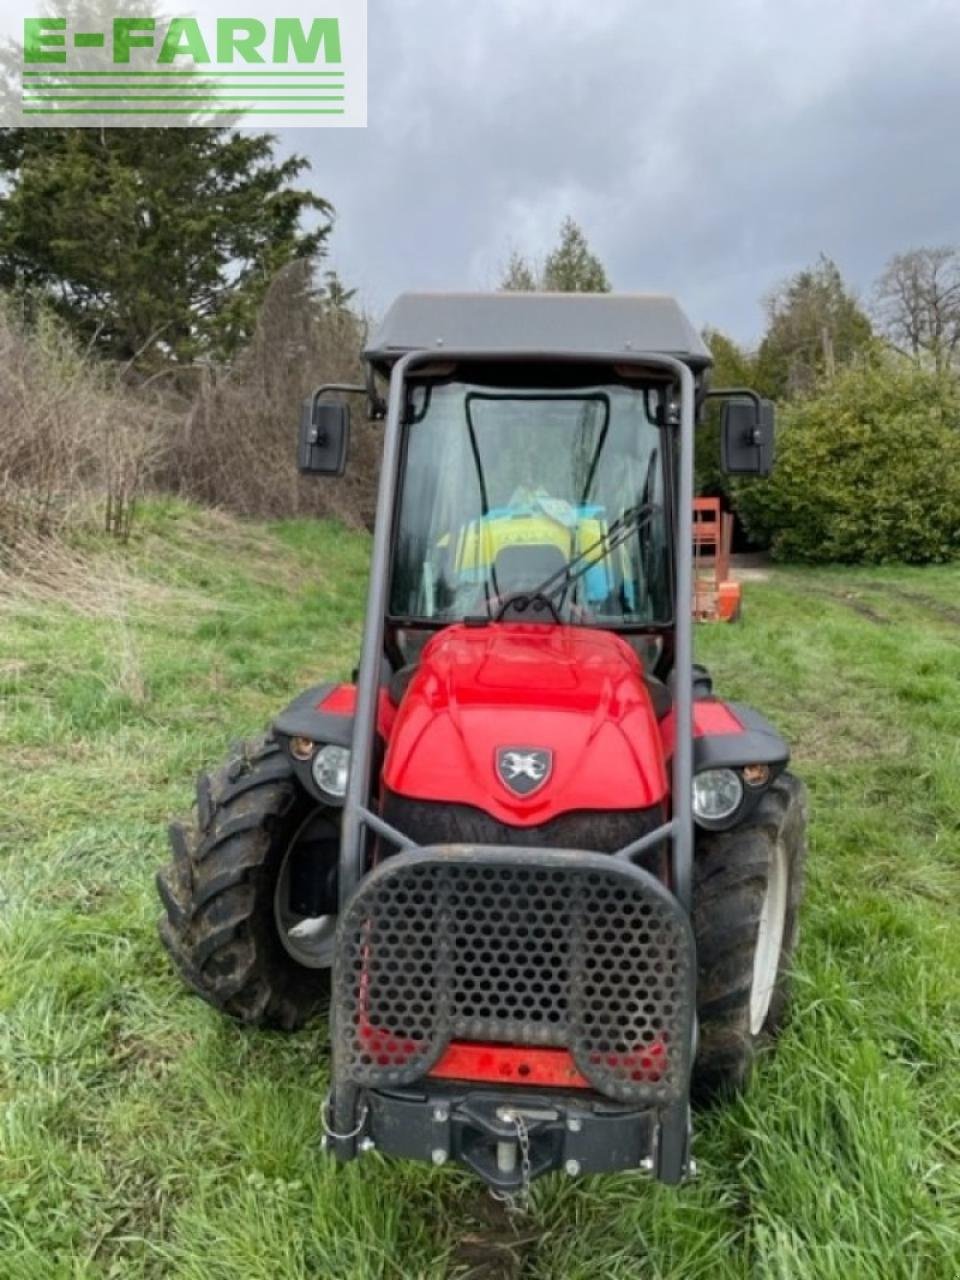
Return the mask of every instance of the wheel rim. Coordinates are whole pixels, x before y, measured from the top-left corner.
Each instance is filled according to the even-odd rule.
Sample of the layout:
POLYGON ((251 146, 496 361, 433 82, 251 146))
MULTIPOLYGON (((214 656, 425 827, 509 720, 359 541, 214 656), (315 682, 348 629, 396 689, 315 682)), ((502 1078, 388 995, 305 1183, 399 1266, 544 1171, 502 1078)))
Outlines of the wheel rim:
POLYGON ((782 843, 778 842, 771 857, 766 890, 762 907, 755 950, 750 1002, 750 1029, 753 1036, 760 1033, 767 1018, 779 971, 786 917, 788 876, 786 852, 782 843))
POLYGON ((299 828, 284 855, 274 894, 274 917, 281 942, 288 955, 303 967, 314 969, 327 969, 332 967, 337 916, 332 914, 316 917, 303 917, 289 907, 290 862, 293 851, 305 829, 315 819, 313 814, 299 828))

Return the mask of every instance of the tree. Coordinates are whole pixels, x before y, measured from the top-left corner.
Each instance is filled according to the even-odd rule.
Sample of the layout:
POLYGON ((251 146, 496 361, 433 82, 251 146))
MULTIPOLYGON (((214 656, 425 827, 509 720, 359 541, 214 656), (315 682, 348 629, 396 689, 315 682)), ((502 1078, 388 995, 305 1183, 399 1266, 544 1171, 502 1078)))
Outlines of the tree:
POLYGON ((538 288, 537 273, 518 251, 514 250, 505 270, 498 289, 504 292, 535 292, 538 288))
POLYGON ((799 399, 783 408, 777 434, 777 464, 770 479, 744 481, 736 485, 738 514, 752 539, 772 543, 774 554, 783 559, 829 562, 940 561, 960 554, 960 387, 957 382, 887 355, 843 369, 812 396, 799 399))
POLYGON ((836 264, 822 254, 816 265, 798 273, 779 286, 766 300, 768 322, 766 334, 759 349, 756 369, 758 389, 776 399, 812 392, 823 375, 830 376, 870 348, 874 342, 871 323, 846 285, 836 264))
POLYGON ((878 317, 884 332, 894 346, 918 361, 927 359, 937 372, 943 372, 956 364, 960 347, 960 251, 951 247, 917 249, 893 256, 878 282, 875 292, 878 317))
POLYGON ((501 291, 523 292, 544 291, 569 292, 609 292, 611 287, 603 266, 599 259, 590 249, 584 233, 574 220, 569 217, 563 221, 557 246, 547 257, 541 270, 534 266, 517 251, 513 252, 499 286, 501 291))
POLYGON ((324 283, 319 295, 321 303, 326 307, 335 311, 349 311, 357 293, 357 289, 350 289, 345 286, 335 270, 329 270, 324 273, 324 283))
POLYGON ((569 292, 609 292, 611 287, 600 260, 590 249, 583 231, 573 219, 568 217, 561 226, 559 245, 546 258, 543 273, 543 288, 548 291, 569 292))
POLYGON ((330 203, 293 185, 308 163, 297 155, 277 161, 271 135, 235 134, 224 128, 161 129, 11 129, 0 131, 0 169, 7 186, 0 198, 0 287, 40 295, 67 319, 84 340, 113 358, 150 364, 232 354, 250 337, 259 303, 276 271, 294 260, 321 257, 332 225, 330 203), (300 221, 308 212, 317 215, 316 226, 305 232, 300 221))

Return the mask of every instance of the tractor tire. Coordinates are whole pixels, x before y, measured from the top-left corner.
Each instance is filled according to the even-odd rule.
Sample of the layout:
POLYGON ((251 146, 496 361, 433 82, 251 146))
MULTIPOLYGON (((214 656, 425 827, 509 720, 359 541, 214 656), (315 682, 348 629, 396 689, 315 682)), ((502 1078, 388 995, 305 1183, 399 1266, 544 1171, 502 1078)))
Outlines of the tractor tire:
POLYGON ((798 913, 803 894, 806 853, 806 793, 802 782, 786 772, 772 783, 745 824, 724 832, 698 832, 694 865, 693 922, 698 958, 698 996, 699 1042, 693 1077, 693 1095, 698 1101, 706 1102, 740 1092, 747 1083, 758 1047, 777 1036, 788 1009, 790 970, 798 935, 798 913))
POLYGON ((174 861, 158 873, 156 883, 165 911, 158 924, 161 938, 184 982, 215 1008, 245 1023, 294 1030, 325 1005, 329 987, 329 971, 298 964, 281 940, 275 910, 278 879, 288 852, 316 806, 297 784, 290 762, 270 734, 238 746, 232 759, 213 774, 199 776, 194 820, 190 824, 172 823, 169 831, 174 861))

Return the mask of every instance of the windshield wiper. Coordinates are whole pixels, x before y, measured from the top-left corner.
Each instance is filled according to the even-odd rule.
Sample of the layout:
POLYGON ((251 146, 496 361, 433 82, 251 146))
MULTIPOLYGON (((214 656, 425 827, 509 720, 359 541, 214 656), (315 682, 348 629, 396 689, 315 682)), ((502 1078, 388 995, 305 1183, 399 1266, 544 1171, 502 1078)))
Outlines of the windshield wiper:
POLYGON ((522 613, 537 601, 546 602, 556 616, 566 594, 572 585, 588 572, 595 562, 617 549, 634 533, 644 526, 660 509, 657 503, 643 502, 625 510, 594 543, 579 552, 564 566, 550 575, 535 587, 514 593, 503 602, 495 618, 500 621, 508 607, 513 607, 522 613), (553 598, 559 595, 556 605, 553 598))

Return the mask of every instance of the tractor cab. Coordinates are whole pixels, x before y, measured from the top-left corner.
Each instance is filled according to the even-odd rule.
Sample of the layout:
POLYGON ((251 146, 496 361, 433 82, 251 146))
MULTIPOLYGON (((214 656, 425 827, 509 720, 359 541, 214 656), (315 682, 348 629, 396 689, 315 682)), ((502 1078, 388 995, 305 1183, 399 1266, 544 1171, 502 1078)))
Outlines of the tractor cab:
POLYGON ((297 457, 305 474, 341 475, 348 457, 349 396, 364 395, 371 416, 384 419, 383 456, 362 649, 355 681, 314 685, 278 715, 265 743, 203 792, 197 818, 210 832, 175 836, 175 866, 160 886, 169 913, 164 936, 178 965, 201 994, 249 1021, 303 1022, 329 985, 333 1066, 323 1125, 328 1146, 343 1161, 371 1151, 469 1167, 501 1195, 518 1195, 535 1175, 636 1169, 674 1183, 690 1172, 690 1091, 742 1084, 756 1045, 779 1017, 793 938, 803 846, 802 788, 786 773, 787 745, 755 710, 714 697, 708 676, 693 665, 693 431, 710 397, 723 397, 723 459, 730 472, 764 474, 772 464, 772 412, 751 391, 711 389, 709 351, 673 299, 643 295, 403 295, 389 311, 366 352, 366 385, 321 387, 304 406, 297 457), (183 903, 188 870, 194 883, 245 887, 242 949, 221 955, 183 903), (195 849, 216 849, 223 829, 226 866, 190 871, 195 849))

